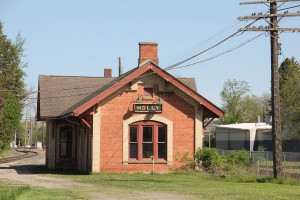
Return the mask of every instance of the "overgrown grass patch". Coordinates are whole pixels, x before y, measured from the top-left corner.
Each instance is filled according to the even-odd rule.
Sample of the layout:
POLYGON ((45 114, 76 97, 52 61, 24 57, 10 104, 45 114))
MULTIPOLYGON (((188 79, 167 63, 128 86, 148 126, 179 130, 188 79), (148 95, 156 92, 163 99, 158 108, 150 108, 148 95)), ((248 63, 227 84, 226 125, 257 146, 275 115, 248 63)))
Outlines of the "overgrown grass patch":
POLYGON ((250 165, 248 156, 243 152, 231 154, 229 159, 222 157, 215 156, 213 150, 209 150, 200 155, 205 155, 204 158, 208 160, 207 164, 207 168, 202 168, 203 172, 187 171, 181 171, 163 174, 140 174, 102 173, 87 175, 72 171, 62 170, 49 170, 45 168, 36 169, 38 173, 49 175, 61 178, 68 178, 81 183, 94 184, 93 188, 99 186, 104 193, 103 188, 114 193, 122 191, 130 193, 138 191, 147 194, 153 192, 165 192, 183 195, 187 198, 194 197, 201 199, 286 199, 290 200, 296 199, 300 199, 300 181, 285 178, 275 179, 268 177, 257 177, 250 165))
POLYGON ((80 193, 80 191, 75 191, 71 189, 70 190, 60 189, 51 189, 43 188, 31 187, 33 188, 29 191, 21 195, 18 199, 19 200, 64 200, 83 199, 87 199, 89 198, 85 195, 80 193))
POLYGON ((13 155, 12 150, 10 149, 0 149, 0 158, 8 157, 12 155, 13 155))
POLYGON ((6 183, 0 182, 0 200, 14 200, 18 198, 21 195, 26 192, 30 191, 31 188, 28 186, 16 186, 10 185, 6 183))
POLYGON ((272 182, 258 183, 255 178, 252 181, 244 179, 238 180, 217 178, 206 174, 193 172, 188 172, 186 173, 153 174, 116 174, 104 173, 88 175, 66 175, 70 178, 80 182, 104 186, 107 187, 114 187, 132 190, 155 192, 155 191, 162 192, 171 192, 183 195, 194 196, 203 199, 290 199, 300 199, 300 185, 295 184, 289 186, 287 181, 285 184, 274 184, 277 182, 272 182))
POLYGON ((79 193, 81 192, 71 190, 55 189, 42 188, 38 187, 33 187, 18 185, 9 184, 9 183, 0 181, 0 200, 53 200, 63 200, 84 199, 89 199, 84 197, 86 197, 86 195, 79 193))
POLYGON ((163 192, 177 194, 188 198, 193 197, 197 199, 245 199, 284 199, 293 200, 300 199, 300 181, 289 179, 275 179, 268 177, 245 176, 243 177, 227 177, 223 178, 202 172, 178 172, 162 174, 142 174, 100 173, 88 175, 79 173, 72 171, 50 170, 39 168, 44 175, 54 176, 60 178, 67 178, 79 182, 93 185, 90 192, 85 188, 71 188, 67 190, 38 188, 33 187, 26 191, 21 193, 17 199, 25 200, 30 199, 90 199, 87 194, 95 192, 103 193, 103 195, 110 194, 119 196, 126 199, 124 195, 137 191, 147 194, 163 192))

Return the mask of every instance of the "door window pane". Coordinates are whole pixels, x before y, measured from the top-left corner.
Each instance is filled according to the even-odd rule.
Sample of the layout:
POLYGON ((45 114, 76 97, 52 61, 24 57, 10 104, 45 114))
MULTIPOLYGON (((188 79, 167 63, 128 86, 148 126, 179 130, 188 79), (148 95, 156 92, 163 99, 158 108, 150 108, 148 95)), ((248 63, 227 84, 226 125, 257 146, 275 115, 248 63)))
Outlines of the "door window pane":
POLYGON ((60 156, 62 157, 66 157, 67 156, 67 152, 66 143, 61 143, 60 146, 60 156))
POLYGON ((59 156, 63 158, 70 158, 72 155, 72 128, 70 127, 62 127, 60 130, 60 137, 59 142, 60 140, 59 149, 59 156))
POLYGON ((61 131, 61 136, 60 134, 61 138, 60 136, 60 142, 62 143, 66 143, 67 141, 67 133, 64 129, 64 131, 61 131))

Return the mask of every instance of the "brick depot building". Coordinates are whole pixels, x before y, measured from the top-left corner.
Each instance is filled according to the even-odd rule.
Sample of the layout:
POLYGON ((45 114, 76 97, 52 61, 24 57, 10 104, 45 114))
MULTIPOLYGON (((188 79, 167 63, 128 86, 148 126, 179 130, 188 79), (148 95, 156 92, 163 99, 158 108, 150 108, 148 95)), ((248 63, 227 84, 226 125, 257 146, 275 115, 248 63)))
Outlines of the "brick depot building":
POLYGON ((202 146, 202 139, 205 125, 204 120, 223 116, 223 111, 196 92, 196 86, 194 78, 176 78, 158 66, 157 43, 139 43, 139 52, 138 67, 115 78, 111 77, 111 69, 104 69, 104 77, 53 76, 40 75, 39 80, 38 108, 37 115, 38 120, 46 121, 47 125, 46 150, 46 165, 51 168, 75 169, 86 172, 152 172, 152 163, 154 158, 155 172, 167 172, 183 165, 181 158, 186 155, 193 159, 195 151, 202 146))

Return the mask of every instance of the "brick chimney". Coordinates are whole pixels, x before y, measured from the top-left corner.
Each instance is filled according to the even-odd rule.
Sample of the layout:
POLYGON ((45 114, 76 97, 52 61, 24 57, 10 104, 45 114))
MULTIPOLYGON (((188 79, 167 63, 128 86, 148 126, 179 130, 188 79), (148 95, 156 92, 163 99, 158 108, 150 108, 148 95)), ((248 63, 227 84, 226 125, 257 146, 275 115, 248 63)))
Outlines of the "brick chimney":
POLYGON ((105 68, 104 71, 104 77, 107 78, 111 78, 112 76, 112 69, 110 68, 105 68))
POLYGON ((138 63, 139 65, 146 60, 149 59, 158 65, 158 43, 152 42, 140 42, 139 45, 139 58, 138 63))

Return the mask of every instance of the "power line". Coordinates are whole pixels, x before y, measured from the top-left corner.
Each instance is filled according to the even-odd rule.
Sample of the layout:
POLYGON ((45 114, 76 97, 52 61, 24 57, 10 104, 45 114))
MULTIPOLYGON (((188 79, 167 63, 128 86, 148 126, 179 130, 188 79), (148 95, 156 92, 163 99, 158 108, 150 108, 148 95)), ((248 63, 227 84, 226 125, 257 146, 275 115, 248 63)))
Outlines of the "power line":
POLYGON ((279 11, 290 9, 293 8, 300 7, 300 5, 296 5, 298 6, 293 6, 281 9, 276 10, 279 11))
MULTIPOLYGON (((218 46, 231 38, 235 36, 240 32, 242 31, 239 30, 237 31, 224 39, 208 48, 188 58, 178 62, 172 65, 165 68, 165 70, 169 70, 178 66, 202 54, 218 46)), ((258 19, 253 22, 252 22, 245 27, 247 27, 251 26, 253 24, 257 21, 260 19, 258 19)))
POLYGON ((176 67, 177 66, 182 64, 202 54, 218 46, 228 40, 234 36, 241 31, 237 31, 216 44, 210 47, 209 48, 202 51, 188 58, 178 62, 172 65, 165 68, 165 70, 169 70, 176 67))
POLYGON ((242 43, 237 46, 230 49, 226 51, 221 53, 209 58, 199 61, 186 65, 172 68, 174 69, 183 68, 191 66, 197 64, 208 61, 223 55, 231 52, 241 47, 254 40, 263 35, 265 34, 263 33, 260 34, 250 39, 245 42, 242 43))
MULTIPOLYGON (((242 22, 238 20, 237 20, 235 21, 223 29, 218 32, 207 39, 203 41, 198 44, 197 44, 192 47, 191 47, 184 51, 176 54, 171 57, 166 59, 166 60, 170 60, 170 58, 177 57, 181 54, 186 54, 185 52, 189 53, 188 52, 192 51, 192 49, 201 47, 202 45, 203 47, 210 42, 214 42, 218 37, 220 37, 228 32, 236 26, 242 22)), ((166 63, 166 61, 163 62, 166 63)))
MULTIPOLYGON (((82 96, 82 95, 91 94, 91 92, 86 92, 84 93, 78 93, 80 94, 77 93, 72 95, 68 95, 62 96, 63 95, 56 96, 44 97, 40 97, 40 99, 49 99, 56 98, 65 97, 63 98, 67 97, 82 96)), ((26 99, 30 99, 33 100, 37 99, 37 97, 33 98, 35 97, 30 97, 26 99)))
POLYGON ((0 92, 15 92, 17 90, 0 90, 0 92))

